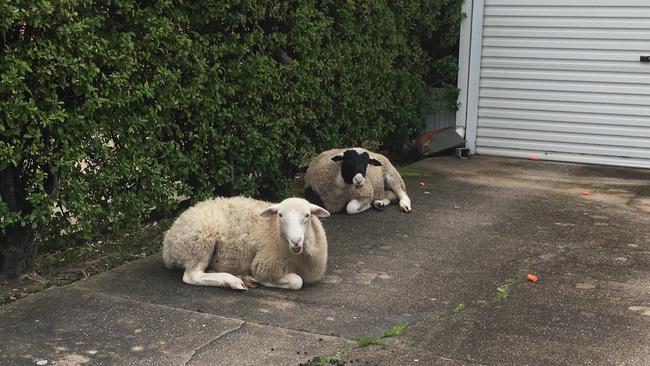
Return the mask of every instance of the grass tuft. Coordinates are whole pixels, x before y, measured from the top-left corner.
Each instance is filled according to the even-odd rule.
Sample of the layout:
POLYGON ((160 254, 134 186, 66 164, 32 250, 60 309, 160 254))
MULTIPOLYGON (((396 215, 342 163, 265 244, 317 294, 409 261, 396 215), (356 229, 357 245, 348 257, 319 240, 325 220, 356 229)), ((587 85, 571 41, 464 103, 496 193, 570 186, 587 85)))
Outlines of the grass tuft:
POLYGON ((364 347, 372 345, 381 345, 383 344, 379 339, 372 337, 363 336, 356 338, 356 342, 359 348, 360 347, 364 347))
POLYGON ((382 338, 386 338, 400 335, 402 333, 408 328, 407 324, 402 323, 402 324, 397 325, 385 331, 382 338))
POLYGON ((465 305, 462 303, 461 303, 452 311, 453 315, 456 315, 461 312, 465 309, 465 305))
POLYGON ((505 284, 498 287, 496 292, 494 296, 494 300, 496 301, 500 301, 506 298, 509 294, 510 289, 510 285, 509 284, 505 284))
POLYGON ((334 354, 324 357, 317 356, 310 360, 305 363, 304 366, 313 366, 344 365, 345 363, 341 361, 341 357, 353 349, 349 347, 345 347, 334 354))

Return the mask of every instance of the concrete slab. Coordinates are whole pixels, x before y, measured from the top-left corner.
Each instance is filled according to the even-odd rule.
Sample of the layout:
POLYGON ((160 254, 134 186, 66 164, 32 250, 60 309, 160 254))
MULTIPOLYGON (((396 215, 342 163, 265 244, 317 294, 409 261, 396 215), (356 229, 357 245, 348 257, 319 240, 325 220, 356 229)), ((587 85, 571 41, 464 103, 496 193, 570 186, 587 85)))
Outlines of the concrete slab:
POLYGON ((238 330, 243 322, 235 320, 160 306, 154 306, 104 295, 66 288, 55 288, 24 299, 0 309, 0 365, 41 365, 45 364, 68 365, 90 364, 95 365, 181 365, 191 359, 195 350, 206 345, 223 335, 238 330))
POLYGON ((397 316, 391 319, 391 314, 364 305, 358 310, 348 300, 347 304, 340 299, 330 302, 320 292, 326 290, 328 285, 321 284, 296 292, 260 288, 241 293, 218 288, 211 288, 185 285, 181 280, 181 273, 176 271, 168 271, 162 265, 158 256, 154 256, 146 260, 123 267, 117 272, 110 275, 100 276, 88 281, 80 282, 76 286, 83 289, 145 302, 213 314, 301 331, 306 331, 326 335, 343 335, 349 338, 355 338, 358 332, 371 331, 379 332, 383 329, 383 325, 402 322, 410 318, 397 316))
MULTIPOLYGON (((402 214, 395 205, 382 212, 373 211, 357 216, 337 215, 325 221, 330 243, 330 265, 324 281, 297 292, 268 289, 257 289, 242 293, 221 289, 185 285, 181 281, 181 272, 165 270, 157 256, 78 283, 78 288, 174 307, 193 310, 298 330, 340 336, 351 339, 364 335, 380 335, 385 329, 400 323, 416 321, 432 314, 444 312, 470 296, 487 296, 502 279, 511 274, 510 263, 526 260, 518 242, 510 242, 510 248, 485 248, 481 239, 497 238, 499 233, 493 230, 487 233, 481 228, 496 224, 493 216, 480 216, 479 211, 489 211, 496 215, 505 215, 513 204, 499 198, 497 191, 464 184, 438 185, 431 179, 433 193, 429 195, 414 188, 411 193, 418 207, 417 213, 402 214)), ((410 177, 410 186, 417 186, 417 179, 410 177)))
POLYGON ((263 326, 255 324, 246 323, 236 332, 231 333, 219 338, 196 353, 192 360, 186 365, 248 365, 252 366, 261 365, 297 365, 305 362, 317 355, 333 353, 339 349, 352 346, 354 342, 344 340, 340 338, 325 336, 273 327, 263 326))
POLYGON ((281 365, 299 364, 316 355, 330 353, 346 346, 352 346, 353 342, 338 338, 270 327, 212 315, 143 303, 70 288, 50 290, 1 309, 0 314, 0 329, 3 337, 0 343, 0 365, 33 365, 37 364, 74 365, 256 365, 264 364, 281 365))
POLYGON ((190 353, 194 364, 298 364, 317 355, 333 354, 359 335, 380 337, 389 327, 406 322, 410 327, 400 336, 382 340, 385 346, 353 348, 341 357, 345 364, 403 365, 408 364, 607 364, 650 365, 650 216, 639 203, 650 199, 650 171, 481 157, 465 160, 446 158, 428 159, 402 169, 413 203, 413 214, 404 214, 395 206, 354 216, 336 215, 324 222, 330 242, 330 262, 324 281, 296 292, 260 288, 243 293, 182 284, 180 272, 165 270, 157 255, 74 284, 65 291, 84 301, 49 300, 50 291, 29 298, 0 311, 0 330, 9 336, 0 340, 0 357, 18 362, 28 353, 34 363, 40 344, 53 343, 46 356, 57 361, 55 337, 75 354, 85 356, 86 347, 66 346, 84 341, 84 333, 105 338, 105 352, 115 351, 114 359, 135 363, 154 360, 134 355, 133 328, 120 320, 124 315, 133 322, 155 323, 161 318, 180 327, 151 335, 152 342, 183 338, 194 322, 209 318, 226 328, 178 342, 178 359, 154 348, 155 364, 184 363, 190 353), (54 311, 57 325, 37 329, 43 335, 32 339, 29 324, 47 311, 54 311), (535 285, 525 280, 526 273, 535 273, 540 279, 535 285), (64 335, 56 335, 61 324, 73 324, 64 335), (219 336, 232 326, 240 329, 219 336), (222 324, 224 317, 235 323, 222 324))

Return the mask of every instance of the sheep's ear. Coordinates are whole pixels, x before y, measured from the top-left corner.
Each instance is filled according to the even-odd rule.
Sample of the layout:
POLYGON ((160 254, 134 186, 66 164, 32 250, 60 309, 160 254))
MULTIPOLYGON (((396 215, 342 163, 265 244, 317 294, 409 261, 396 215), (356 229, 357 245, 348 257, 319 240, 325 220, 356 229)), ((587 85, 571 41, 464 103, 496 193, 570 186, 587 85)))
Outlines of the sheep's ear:
POLYGON ((375 166, 382 166, 381 162, 380 162, 377 160, 371 157, 368 162, 368 164, 375 166))
POLYGON ((310 212, 320 218, 326 218, 330 216, 330 214, 328 211, 321 207, 313 204, 310 204, 310 212))
POLYGON ((344 154, 345 153, 340 153, 335 155, 330 159, 333 161, 337 162, 343 160, 344 154))
POLYGON ((279 205, 274 205, 267 208, 260 212, 260 216, 265 217, 269 217, 277 214, 279 210, 279 205))

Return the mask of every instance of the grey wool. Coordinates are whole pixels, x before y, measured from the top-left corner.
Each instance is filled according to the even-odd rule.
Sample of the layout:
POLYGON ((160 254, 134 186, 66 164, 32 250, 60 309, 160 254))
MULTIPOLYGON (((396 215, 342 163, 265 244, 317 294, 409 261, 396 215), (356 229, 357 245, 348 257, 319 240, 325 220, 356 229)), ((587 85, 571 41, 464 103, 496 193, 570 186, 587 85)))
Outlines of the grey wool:
POLYGON ((331 212, 340 212, 345 211, 351 214, 360 212, 372 206, 381 210, 391 202, 398 201, 404 212, 411 212, 411 203, 406 191, 404 180, 388 158, 381 154, 372 152, 362 148, 342 148, 328 150, 321 153, 311 161, 305 175, 305 191, 315 193, 325 209, 331 212), (354 150, 361 154, 366 153, 373 159, 379 162, 382 166, 367 165, 364 185, 359 187, 345 183, 341 174, 341 163, 331 159, 335 156, 342 154, 348 150, 354 150))

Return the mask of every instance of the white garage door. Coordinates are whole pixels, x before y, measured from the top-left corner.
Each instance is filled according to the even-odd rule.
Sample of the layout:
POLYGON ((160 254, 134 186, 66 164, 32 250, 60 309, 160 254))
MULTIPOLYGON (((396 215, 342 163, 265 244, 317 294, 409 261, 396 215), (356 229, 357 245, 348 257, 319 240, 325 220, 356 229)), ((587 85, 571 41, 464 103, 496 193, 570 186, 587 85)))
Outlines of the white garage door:
POLYGON ((481 154, 520 157, 538 155, 543 159, 641 167, 650 168, 650 62, 641 62, 641 56, 650 56, 650 0, 485 0, 476 139, 476 153, 481 154))

